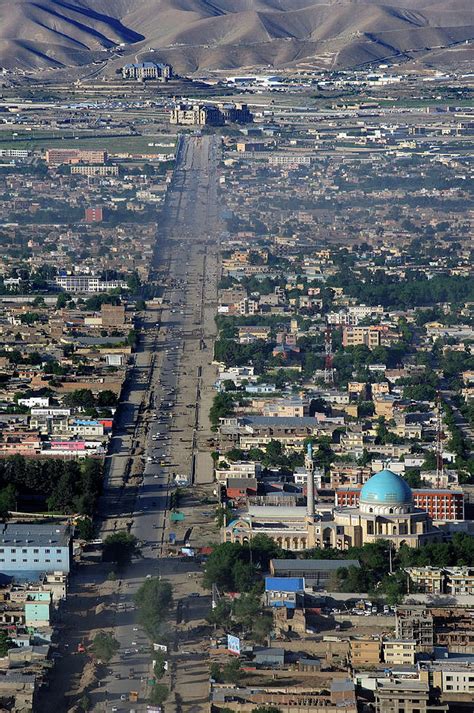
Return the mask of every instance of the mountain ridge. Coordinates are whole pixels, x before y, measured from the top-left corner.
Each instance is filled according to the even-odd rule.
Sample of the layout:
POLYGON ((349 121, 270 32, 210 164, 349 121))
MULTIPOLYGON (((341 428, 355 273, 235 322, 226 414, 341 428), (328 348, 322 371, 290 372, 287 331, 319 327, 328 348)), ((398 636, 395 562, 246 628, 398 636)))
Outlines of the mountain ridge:
POLYGON ((0 66, 28 70, 87 65, 106 58, 104 51, 124 45, 126 58, 155 59, 170 62, 180 74, 262 66, 276 68, 312 62, 323 67, 343 68, 445 47, 474 39, 474 14, 469 0, 393 0, 384 3, 377 0, 339 1, 284 0, 0 0, 0 66))

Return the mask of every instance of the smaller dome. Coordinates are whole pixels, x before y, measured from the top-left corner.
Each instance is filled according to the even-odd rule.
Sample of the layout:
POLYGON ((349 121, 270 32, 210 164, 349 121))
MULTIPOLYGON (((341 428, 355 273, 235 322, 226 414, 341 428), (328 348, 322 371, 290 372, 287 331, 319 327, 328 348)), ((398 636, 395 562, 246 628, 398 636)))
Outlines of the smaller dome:
POLYGON ((405 480, 395 473, 387 469, 384 469, 373 476, 363 485, 360 495, 360 503, 365 504, 387 506, 412 505, 413 498, 411 489, 405 480))

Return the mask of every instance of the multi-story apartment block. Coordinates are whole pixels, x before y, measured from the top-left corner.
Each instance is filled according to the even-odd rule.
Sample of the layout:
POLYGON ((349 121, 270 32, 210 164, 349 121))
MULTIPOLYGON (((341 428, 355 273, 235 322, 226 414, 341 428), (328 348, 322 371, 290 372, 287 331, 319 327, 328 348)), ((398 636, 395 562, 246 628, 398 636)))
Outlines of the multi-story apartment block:
POLYGON ((432 594, 449 594, 453 596, 474 595, 474 567, 465 566, 463 567, 447 567, 443 568, 427 566, 425 567, 411 567, 406 570, 410 581, 410 586, 418 592, 432 594))
POLYGON ((374 667, 380 664, 382 656, 382 647, 380 638, 370 637, 358 637, 350 640, 350 655, 352 668, 374 667))
POLYGON ((4 525, 0 531, 0 568, 3 573, 22 579, 28 578, 32 573, 51 572, 63 572, 68 573, 70 570, 71 546, 72 539, 70 530, 67 526, 57 525, 15 524, 4 525))
POLYGON ((364 345, 371 349, 381 345, 389 345, 398 339, 398 333, 392 330, 387 325, 372 325, 370 326, 346 326, 343 328, 342 343, 344 347, 364 345))
POLYGON ((119 170, 117 165, 71 165, 71 174, 91 176, 118 176, 119 170))
POLYGON ((79 149, 55 148, 46 150, 46 160, 49 166, 58 166, 62 164, 75 164, 81 162, 88 164, 104 164, 107 159, 107 153, 105 150, 95 149, 85 150, 87 149, 79 149))
POLYGON ((55 278, 55 284, 61 289, 67 292, 76 293, 95 293, 106 292, 115 289, 127 288, 126 282, 121 280, 102 280, 100 277, 87 275, 60 275, 55 278))
POLYGON ((385 663, 395 665, 413 665, 415 662, 416 641, 412 639, 387 639, 383 641, 383 658, 385 663))

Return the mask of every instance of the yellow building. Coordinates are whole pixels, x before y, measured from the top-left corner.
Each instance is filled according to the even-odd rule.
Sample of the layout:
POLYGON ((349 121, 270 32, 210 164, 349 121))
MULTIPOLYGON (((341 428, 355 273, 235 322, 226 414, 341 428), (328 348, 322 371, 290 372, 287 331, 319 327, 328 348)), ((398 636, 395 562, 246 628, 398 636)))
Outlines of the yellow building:
POLYGON ((380 639, 371 637, 359 637, 350 640, 350 655, 352 667, 357 668, 373 666, 377 666, 381 661, 381 656, 382 648, 380 639))

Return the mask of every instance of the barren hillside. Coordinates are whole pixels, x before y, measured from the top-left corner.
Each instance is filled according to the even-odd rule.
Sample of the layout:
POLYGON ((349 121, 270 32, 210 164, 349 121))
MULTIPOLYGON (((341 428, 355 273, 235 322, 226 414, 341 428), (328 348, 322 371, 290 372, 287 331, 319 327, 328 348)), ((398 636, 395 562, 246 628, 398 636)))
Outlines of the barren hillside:
POLYGON ((375 0, 348 2, 341 0, 218 0, 0 0, 0 65, 8 68, 19 67, 26 69, 81 65, 108 58, 115 45, 126 44, 127 57, 150 58, 149 47, 156 49, 152 57, 171 62, 178 71, 189 72, 256 66, 281 66, 311 62, 320 66, 345 67, 407 53, 443 48, 474 38, 474 13, 471 0, 393 0, 388 4, 375 0))

